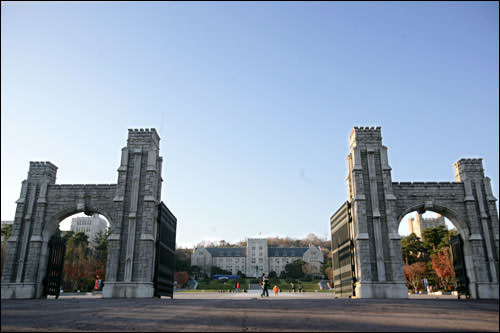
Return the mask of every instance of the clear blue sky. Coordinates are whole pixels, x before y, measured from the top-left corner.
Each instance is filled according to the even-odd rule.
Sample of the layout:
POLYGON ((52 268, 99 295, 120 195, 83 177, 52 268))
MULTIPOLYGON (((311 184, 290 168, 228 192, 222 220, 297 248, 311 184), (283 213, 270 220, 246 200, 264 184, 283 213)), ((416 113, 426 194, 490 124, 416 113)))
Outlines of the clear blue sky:
POLYGON ((162 140, 160 154, 164 157, 162 198, 178 218, 177 246, 191 246, 205 239, 235 242, 255 235, 302 237, 311 232, 329 239, 329 217, 346 199, 346 159, 349 134, 353 126, 381 126, 394 181, 455 181, 453 163, 463 157, 482 157, 486 173, 492 180, 494 194, 498 199, 499 167, 499 13, 498 2, 366 3, 342 2, 212 3, 17 3, 1 2, 1 219, 13 219, 21 183, 27 176, 29 161, 50 161, 59 167, 57 184, 116 183, 121 148, 126 145, 127 128, 156 127, 162 140))

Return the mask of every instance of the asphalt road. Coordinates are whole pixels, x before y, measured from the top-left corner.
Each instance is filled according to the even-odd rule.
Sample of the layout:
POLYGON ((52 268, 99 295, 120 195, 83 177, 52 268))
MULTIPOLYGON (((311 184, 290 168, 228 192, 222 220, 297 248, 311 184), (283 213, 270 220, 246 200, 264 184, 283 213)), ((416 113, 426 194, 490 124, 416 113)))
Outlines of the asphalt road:
POLYGON ((98 296, 63 296, 58 299, 18 300, 1 300, 1 331, 8 331, 308 331, 499 331, 499 308, 498 301, 490 300, 458 300, 452 297, 439 299, 428 297, 416 297, 405 300, 345 299, 334 299, 328 293, 281 294, 277 296, 272 295, 268 298, 260 298, 258 294, 176 293, 174 298, 150 299, 103 299, 98 296))

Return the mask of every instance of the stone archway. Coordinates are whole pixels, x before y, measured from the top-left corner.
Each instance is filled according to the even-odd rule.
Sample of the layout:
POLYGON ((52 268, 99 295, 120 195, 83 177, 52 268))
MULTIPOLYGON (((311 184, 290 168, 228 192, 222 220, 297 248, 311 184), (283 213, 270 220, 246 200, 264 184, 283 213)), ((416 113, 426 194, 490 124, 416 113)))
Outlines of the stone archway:
POLYGON ((159 155, 159 137, 154 129, 129 129, 127 144, 122 151, 117 184, 99 184, 63 185, 55 184, 57 167, 50 162, 30 162, 27 179, 22 182, 20 198, 16 201, 17 205, 12 234, 8 241, 8 246, 1 286, 2 290, 2 299, 17 298, 40 298, 42 294, 42 282, 46 268, 48 252, 48 243, 62 219, 75 213, 83 212, 87 214, 96 213, 104 215, 111 224, 111 233, 108 239, 109 243, 106 284, 103 290, 103 297, 152 297, 154 293, 154 274, 157 233, 158 207, 161 201, 161 177, 162 159, 159 155))
MULTIPOLYGON (((82 213, 86 213, 86 215, 92 215, 96 213, 104 216, 109 224, 109 228, 112 233, 114 223, 113 223, 109 213, 104 211, 86 206, 83 210, 72 206, 71 208, 63 209, 55 216, 51 216, 47 218, 47 222, 42 231, 42 243, 39 262, 38 271, 37 282, 36 286, 41 286, 36 288, 36 293, 35 298, 39 298, 42 297, 43 288, 42 284, 47 272, 47 266, 49 259, 49 242, 63 220, 75 214, 82 213)), ((109 258, 108 254, 107 258, 109 258)))
MULTIPOLYGON (((437 205, 432 205, 421 203, 421 204, 407 209, 397 217, 398 225, 399 225, 406 214, 413 212, 418 212, 420 213, 429 211, 437 213, 451 221, 451 222, 464 242, 463 249, 463 253, 465 261, 467 275, 469 283, 469 288, 472 298, 479 298, 477 293, 476 274, 474 264, 474 255, 471 240, 470 241, 471 235, 470 228, 458 214, 451 209, 437 205)), ((481 297, 484 298, 492 298, 490 297, 481 297)))
POLYGON ((423 212, 427 210, 438 212, 450 219, 457 227, 463 238, 467 272, 470 282, 471 298, 498 298, 498 242, 499 228, 496 201, 492 193, 490 179, 485 177, 481 159, 462 159, 455 163, 456 182, 392 182, 391 169, 388 162, 387 147, 383 146, 380 127, 355 127, 350 134, 350 153, 347 157, 348 172, 347 181, 353 233, 352 237, 355 275, 355 296, 362 298, 407 298, 407 290, 404 278, 401 251, 401 238, 398 233, 399 222, 403 216, 412 211, 423 212))

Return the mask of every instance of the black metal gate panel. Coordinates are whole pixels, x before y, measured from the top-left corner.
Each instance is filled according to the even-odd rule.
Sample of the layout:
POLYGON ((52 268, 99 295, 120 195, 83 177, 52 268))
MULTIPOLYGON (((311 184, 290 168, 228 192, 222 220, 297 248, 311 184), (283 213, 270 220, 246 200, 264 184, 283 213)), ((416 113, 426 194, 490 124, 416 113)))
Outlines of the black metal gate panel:
POLYGON ((44 295, 55 295, 58 299, 60 292, 60 288, 62 280, 63 274, 65 252, 66 248, 66 243, 64 239, 58 235, 51 236, 48 246, 49 246, 49 257, 47 270, 47 274, 45 278, 44 289, 44 295))
POLYGON ((173 297, 174 285, 175 259, 175 250, 176 228, 177 220, 162 201, 158 207, 158 235, 156 248, 157 250, 156 257, 155 292, 155 296, 166 296, 173 297))
POLYGON ((333 215, 330 220, 332 237, 332 263, 334 290, 336 296, 355 296, 354 287, 355 279, 354 246, 352 238, 352 220, 350 208, 350 204, 347 200, 333 215))
POLYGON ((465 258, 463 252, 463 241, 460 235, 458 235, 450 240, 450 244, 452 252, 453 266, 455 272, 456 288, 459 298, 462 294, 468 298, 470 297, 469 286, 469 281, 466 273, 465 258))

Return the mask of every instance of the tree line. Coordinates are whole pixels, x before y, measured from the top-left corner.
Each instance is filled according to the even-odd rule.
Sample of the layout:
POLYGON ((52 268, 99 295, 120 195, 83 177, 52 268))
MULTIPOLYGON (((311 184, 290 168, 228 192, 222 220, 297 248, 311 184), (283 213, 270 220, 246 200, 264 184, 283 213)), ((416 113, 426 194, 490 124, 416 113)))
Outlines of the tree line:
POLYGON ((108 250, 108 243, 107 239, 111 229, 107 229, 106 231, 100 232, 95 235, 93 242, 89 242, 88 236, 83 232, 78 232, 68 231, 61 234, 59 230, 59 234, 66 242, 66 247, 63 272, 63 279, 61 285, 61 289, 67 291, 92 291, 97 277, 104 281, 106 273, 106 265, 108 250))
POLYGON ((402 238, 401 242, 402 246, 402 254, 404 266, 404 275, 409 290, 415 292, 426 289, 422 283, 423 279, 427 279, 429 286, 432 286, 433 290, 438 290, 450 291, 456 289, 455 273, 453 268, 453 264, 450 243, 451 239, 458 235, 457 230, 448 230, 443 226, 425 229, 422 233, 422 240, 414 233, 402 238))
MULTIPOLYGON (((318 246, 323 249, 327 249, 327 253, 331 248, 331 243, 329 240, 318 237, 313 233, 309 233, 304 239, 296 239, 289 237, 279 238, 281 237, 271 237, 267 238, 268 242, 268 247, 307 247, 310 245, 318 246)), ((246 247, 248 242, 244 240, 235 243, 231 243, 224 240, 218 241, 202 241, 196 244, 195 248, 201 247, 210 248, 227 248, 246 247)))
MULTIPOLYGON (((109 227, 107 230, 96 234, 92 243, 84 232, 76 232, 70 231, 62 232, 58 229, 55 235, 64 239, 66 246, 63 271, 63 279, 61 283, 61 289, 67 291, 92 291, 97 276, 104 281, 106 273, 106 266, 108 250, 108 243, 107 238, 110 232, 109 227)), ((1 270, 3 273, 3 268, 5 261, 7 242, 12 233, 12 225, 4 225, 1 229, 2 238, 1 251, 1 270)))

